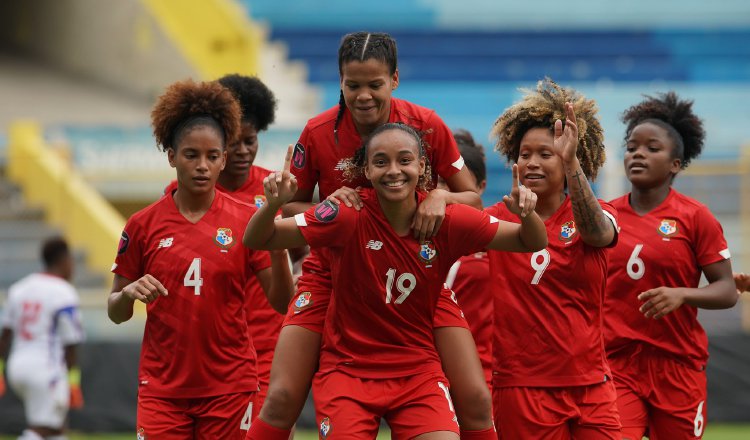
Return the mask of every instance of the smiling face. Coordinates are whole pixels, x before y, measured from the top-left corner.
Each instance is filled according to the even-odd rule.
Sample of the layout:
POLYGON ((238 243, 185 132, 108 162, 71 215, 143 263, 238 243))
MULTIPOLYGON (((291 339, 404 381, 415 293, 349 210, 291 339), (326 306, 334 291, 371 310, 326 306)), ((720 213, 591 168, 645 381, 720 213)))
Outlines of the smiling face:
POLYGON ((541 200, 549 197, 557 197, 564 191, 565 179, 561 157, 553 151, 553 134, 551 129, 540 127, 528 129, 520 141, 519 155, 517 162, 519 169, 519 176, 521 183, 536 193, 541 200))
POLYGON ((369 141, 367 148, 367 161, 364 171, 381 200, 396 203, 402 202, 413 198, 419 179, 425 173, 425 159, 420 154, 420 149, 414 136, 400 129, 392 129, 379 133, 369 141))
POLYGON ((215 128, 205 125, 193 127, 188 133, 183 135, 174 149, 168 149, 168 157, 170 165, 177 170, 178 188, 195 195, 201 195, 213 190, 220 172, 225 168, 226 154, 223 147, 223 137, 215 128))
POLYGON ((341 74, 341 89, 343 93, 345 103, 352 115, 356 127, 360 135, 368 134, 377 127, 387 122, 389 118, 392 91, 398 86, 398 70, 391 74, 389 66, 385 63, 374 58, 370 58, 363 62, 357 61, 350 61, 342 65, 341 74))
POLYGON ((665 184, 670 185, 675 175, 681 170, 681 160, 674 155, 675 146, 666 129, 650 122, 645 122, 634 127, 627 140, 624 162, 626 176, 634 187, 644 190, 658 187, 665 184))

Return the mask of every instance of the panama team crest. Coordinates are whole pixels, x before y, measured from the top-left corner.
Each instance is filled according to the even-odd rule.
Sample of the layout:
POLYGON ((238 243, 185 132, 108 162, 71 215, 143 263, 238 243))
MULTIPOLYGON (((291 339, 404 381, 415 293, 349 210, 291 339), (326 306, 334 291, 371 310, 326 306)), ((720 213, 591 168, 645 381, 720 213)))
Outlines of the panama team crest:
POLYGON ((576 226, 574 221, 570 221, 565 223, 561 226, 561 230, 559 238, 561 241, 568 242, 572 241, 577 232, 576 226))
POLYGON ((217 233, 215 239, 216 244, 223 249, 229 249, 234 245, 235 241, 232 235, 232 230, 229 228, 218 228, 217 233))
POLYGON ((673 219, 662 219, 658 228, 658 233, 664 237, 669 237, 674 234, 678 231, 677 225, 677 221, 673 219))
POLYGON ((142 427, 138 429, 137 434, 137 440, 146 440, 145 431, 143 427, 142 427))
POLYGON ((309 307, 312 303, 311 292, 302 292, 296 299, 294 303, 294 308, 296 314, 303 310, 309 307))
POLYGON ((266 200, 266 197, 263 195, 255 195, 254 199, 254 203, 257 208, 261 208, 265 204, 266 200))
POLYGON ((326 439, 331 430, 331 425, 329 417, 325 417, 321 422, 319 427, 320 429, 320 435, 322 439, 326 439))
POLYGON ((420 246, 419 257, 429 268, 432 262, 437 256, 437 251, 434 245, 430 240, 420 246))

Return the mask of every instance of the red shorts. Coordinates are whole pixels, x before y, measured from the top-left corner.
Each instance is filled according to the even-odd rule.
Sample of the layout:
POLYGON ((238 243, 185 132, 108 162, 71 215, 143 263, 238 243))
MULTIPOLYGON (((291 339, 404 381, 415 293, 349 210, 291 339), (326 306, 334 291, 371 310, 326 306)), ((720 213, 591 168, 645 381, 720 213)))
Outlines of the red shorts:
POLYGON ((623 439, 634 438, 640 439, 647 430, 650 440, 681 439, 702 439, 706 418, 706 409, 707 387, 705 371, 698 367, 682 362, 675 358, 661 354, 655 350, 640 346, 631 351, 619 353, 609 359, 617 390, 618 398, 617 402, 623 427, 623 439))
MULTIPOLYGON (((305 280, 304 274, 298 284, 296 295, 291 300, 283 325, 297 325, 314 332, 322 334, 328 306, 330 299, 331 291, 317 288, 311 279, 305 280)), ((443 288, 439 297, 433 321, 433 328, 446 327, 459 327, 469 329, 469 326, 460 307, 455 299, 455 295, 451 290, 443 288)))
POLYGON ((604 383, 586 386, 560 387, 496 387, 493 391, 493 408, 495 424, 498 434, 498 439, 593 440, 620 440, 620 425, 616 403, 616 391, 612 380, 604 383))
POLYGON ((203 398, 179 398, 175 399, 145 396, 138 396, 137 417, 137 431, 139 438, 167 440, 183 440, 188 438, 201 439, 237 439, 244 440, 246 433, 250 426, 253 403, 254 393, 236 393, 224 395, 207 397, 203 398))
POLYGON ((316 375, 313 381, 313 393, 320 439, 374 439, 377 435, 381 418, 385 418, 391 429, 393 438, 413 438, 422 434, 438 431, 448 431, 459 434, 457 420, 450 397, 447 380, 441 374, 429 373, 402 378, 382 379, 365 379, 355 378, 339 371, 316 375))

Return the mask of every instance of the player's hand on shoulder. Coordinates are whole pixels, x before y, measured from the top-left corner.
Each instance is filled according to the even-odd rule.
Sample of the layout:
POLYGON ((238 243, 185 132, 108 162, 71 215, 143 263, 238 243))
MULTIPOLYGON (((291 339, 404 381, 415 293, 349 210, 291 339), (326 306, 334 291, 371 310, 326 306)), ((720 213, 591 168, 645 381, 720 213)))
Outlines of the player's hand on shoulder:
POLYGON ((647 318, 659 319, 679 308, 685 301, 684 289, 678 288, 659 287, 657 288, 648 290, 643 292, 638 296, 638 300, 642 302, 639 310, 647 318))
POLYGON ((414 233, 414 237, 422 243, 437 234, 445 217, 447 203, 446 198, 447 191, 440 189, 436 189, 431 191, 418 207, 413 219, 412 226, 414 233))
POLYGON ((269 205, 277 210, 281 206, 291 200, 297 191, 298 186, 297 181, 295 176, 291 174, 291 161, 294 147, 290 144, 286 155, 284 165, 281 171, 274 172, 264 178, 263 182, 265 195, 269 205))
POLYGON ((529 214, 534 211, 537 200, 537 195, 531 190, 520 183, 518 167, 515 163, 512 168, 512 185, 510 194, 503 196, 503 201, 510 212, 524 218, 529 214))
POLYGON ((161 296, 168 296, 168 291, 156 278, 149 274, 146 274, 137 280, 129 284, 122 289, 122 294, 132 300, 136 300, 148 304, 154 301, 161 296))
POLYGON ((343 186, 327 197, 327 200, 339 205, 343 202, 348 207, 356 209, 358 212, 363 206, 363 204, 358 191, 360 187, 354 189, 344 186, 343 186))

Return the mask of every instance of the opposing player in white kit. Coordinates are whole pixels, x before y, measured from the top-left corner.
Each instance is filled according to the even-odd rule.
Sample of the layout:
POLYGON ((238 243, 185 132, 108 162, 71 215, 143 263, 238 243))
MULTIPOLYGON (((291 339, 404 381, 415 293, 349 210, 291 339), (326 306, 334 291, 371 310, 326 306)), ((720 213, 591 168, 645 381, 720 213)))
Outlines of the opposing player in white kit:
POLYGON ((58 236, 45 241, 42 247, 43 271, 29 275, 12 285, 9 290, 8 299, 3 310, 2 323, 3 330, 0 339, 0 360, 8 359, 7 366, 8 384, 23 401, 28 427, 19 438, 20 440, 65 439, 63 432, 66 417, 69 407, 83 405, 80 390, 80 372, 76 363, 76 347, 84 338, 80 317, 78 295, 69 281, 73 272, 73 260, 66 241, 58 236))

